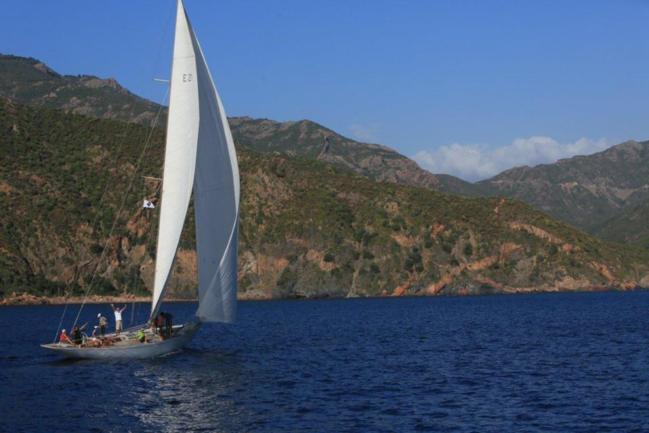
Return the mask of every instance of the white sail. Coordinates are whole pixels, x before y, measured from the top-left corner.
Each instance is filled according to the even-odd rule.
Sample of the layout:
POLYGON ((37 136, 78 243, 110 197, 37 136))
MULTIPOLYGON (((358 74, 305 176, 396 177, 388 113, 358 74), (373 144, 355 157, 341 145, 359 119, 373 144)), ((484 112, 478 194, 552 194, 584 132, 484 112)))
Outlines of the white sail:
POLYGON ((240 194, 239 173, 235 149, 225 112, 197 39, 190 26, 196 57, 196 68, 200 106, 200 118, 194 200, 199 282, 199 307, 195 315, 202 321, 234 322, 236 316, 238 215, 240 194))
POLYGON ((235 150, 226 115, 199 45, 180 0, 178 4, 167 145, 163 186, 162 206, 152 314, 156 313, 172 266, 186 213, 193 182, 198 265, 199 295, 199 307, 196 314, 201 321, 231 322, 235 320, 236 312, 238 214, 239 204, 239 174, 235 150), (170 155, 169 145, 181 149, 182 155, 170 155), (178 192, 168 199, 170 188, 178 192), (164 220, 162 215, 171 215, 164 220), (177 183, 172 187, 169 182, 177 183), (169 209, 169 200, 173 208, 169 209), (164 232, 165 246, 162 240, 164 232))
POLYGON ((168 118, 159 228, 152 305, 152 316, 157 313, 173 264, 190 200, 193 185, 196 160, 199 118, 198 87, 196 76, 196 66, 194 47, 182 2, 178 0, 168 118))

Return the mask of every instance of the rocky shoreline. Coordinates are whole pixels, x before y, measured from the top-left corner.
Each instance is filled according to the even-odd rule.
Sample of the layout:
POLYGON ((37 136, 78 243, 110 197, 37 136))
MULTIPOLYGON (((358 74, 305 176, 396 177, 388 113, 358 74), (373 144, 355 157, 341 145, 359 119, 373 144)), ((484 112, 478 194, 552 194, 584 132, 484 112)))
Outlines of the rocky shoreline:
MULTIPOLYGON (((0 306, 33 305, 63 305, 67 303, 74 304, 81 304, 84 298, 80 296, 69 296, 71 297, 57 296, 51 297, 37 296, 26 293, 12 293, 14 294, 0 300, 0 306)), ((151 297, 147 296, 138 296, 126 294, 118 296, 102 296, 96 295, 90 296, 84 301, 88 304, 96 304, 113 303, 120 304, 138 302, 147 303, 151 302, 151 297)), ((195 302, 197 299, 165 299, 166 302, 195 302)))
MULTIPOLYGON (((23 305, 27 306, 34 305, 52 305, 81 304, 84 298, 81 296, 72 296, 68 297, 62 296, 38 296, 27 293, 14 293, 4 298, 0 298, 0 306, 18 306, 23 305)), ((111 303, 120 304, 137 302, 146 303, 151 303, 151 296, 138 296, 130 294, 116 296, 109 296, 91 295, 84 301, 88 304, 104 304, 111 303)), ((256 293, 248 294, 244 293, 238 297, 238 300, 243 301, 251 300, 256 301, 272 300, 274 299, 256 293)), ((191 298, 165 297, 165 302, 197 302, 198 298, 191 298)))
MULTIPOLYGON (((580 293, 614 291, 622 292, 626 291, 649 290, 649 284, 640 285, 627 283, 625 284, 601 285, 595 285, 572 287, 559 286, 547 287, 507 287, 497 291, 475 291, 467 288, 463 289, 453 288, 449 290, 441 290, 435 293, 402 294, 386 293, 374 297, 384 298, 401 297, 453 296, 468 296, 501 294, 506 295, 516 295, 548 293, 580 293)), ((60 296, 49 297, 37 296, 26 293, 14 293, 7 297, 0 300, 0 306, 63 305, 67 303, 80 305, 83 301, 83 297, 77 296, 66 297, 60 296)), ((151 302, 151 296, 137 296, 129 294, 117 296, 101 296, 97 295, 89 296, 86 300, 86 304, 105 304, 112 303, 121 304, 137 302, 142 304, 151 302)), ((283 298, 275 298, 250 294, 244 294, 238 297, 238 301, 266 301, 284 299, 331 299, 331 296, 323 296, 309 297, 295 296, 283 298)), ((197 302, 196 298, 165 298, 165 302, 197 302)), ((356 296, 338 297, 342 299, 356 296)))

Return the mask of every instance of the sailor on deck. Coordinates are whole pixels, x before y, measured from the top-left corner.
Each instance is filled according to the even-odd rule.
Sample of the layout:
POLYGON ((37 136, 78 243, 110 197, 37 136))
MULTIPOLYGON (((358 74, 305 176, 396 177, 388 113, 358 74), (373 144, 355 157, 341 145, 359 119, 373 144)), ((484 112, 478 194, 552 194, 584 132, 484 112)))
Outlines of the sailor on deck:
POLYGON ((71 340, 73 344, 77 345, 81 345, 84 341, 84 336, 83 332, 86 328, 87 327, 87 323, 86 323, 81 326, 79 326, 75 325, 71 333, 71 340))
POLYGON ((98 321, 99 325, 100 335, 103 337, 105 334, 106 329, 108 322, 107 318, 100 313, 97 316, 98 321))
POLYGON ((62 329, 59 340, 59 343, 72 344, 72 342, 66 332, 66 329, 62 329))
POLYGON ((114 313, 115 319, 116 324, 115 325, 116 334, 119 334, 122 330, 123 329, 122 324, 122 312, 126 309, 126 305, 125 304, 122 308, 118 308, 111 304, 114 313))

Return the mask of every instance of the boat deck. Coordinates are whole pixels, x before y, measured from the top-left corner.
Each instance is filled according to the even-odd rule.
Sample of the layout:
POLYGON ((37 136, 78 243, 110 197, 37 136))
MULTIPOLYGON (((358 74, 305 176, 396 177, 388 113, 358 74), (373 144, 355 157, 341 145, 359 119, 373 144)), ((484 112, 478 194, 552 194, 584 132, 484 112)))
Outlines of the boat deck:
POLYGON ((200 326, 200 322, 181 325, 174 325, 171 337, 162 338, 149 329, 145 329, 145 342, 140 342, 137 338, 137 333, 142 327, 128 329, 118 335, 114 334, 109 334, 101 338, 88 337, 84 343, 78 345, 63 343, 42 344, 43 348, 54 351, 64 356, 72 358, 87 359, 150 358, 167 354, 178 350, 189 343, 200 326))
POLYGON ((101 336, 89 337, 84 335, 82 344, 71 344, 62 342, 58 342, 49 344, 43 344, 42 347, 53 348, 85 348, 118 347, 126 347, 147 344, 153 344, 160 343, 175 336, 180 331, 184 328, 184 325, 174 325, 171 337, 164 338, 160 335, 154 332, 150 327, 144 328, 145 342, 140 342, 137 335, 141 327, 130 328, 125 330, 120 333, 111 333, 101 336))

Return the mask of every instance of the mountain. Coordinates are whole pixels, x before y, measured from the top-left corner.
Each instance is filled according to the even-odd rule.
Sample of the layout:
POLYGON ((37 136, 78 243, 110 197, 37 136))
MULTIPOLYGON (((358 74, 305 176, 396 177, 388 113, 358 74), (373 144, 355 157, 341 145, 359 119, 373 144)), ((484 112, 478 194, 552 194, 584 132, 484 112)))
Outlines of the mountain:
POLYGON ((377 181, 424 187, 444 191, 448 189, 459 189, 464 184, 471 189, 471 184, 447 175, 435 175, 419 167, 415 162, 387 147, 381 145, 358 142, 345 137, 323 126, 308 120, 292 122, 281 122, 265 119, 252 119, 247 117, 229 118, 234 138, 237 143, 259 152, 279 152, 288 155, 317 160, 330 164, 340 169, 351 171, 377 181), (455 181, 459 186, 448 187, 455 181))
MULTIPOLYGON (((376 180, 430 188, 451 192, 458 190, 473 190, 472 184, 447 175, 438 176, 420 168, 414 161, 384 146, 358 142, 342 136, 327 128, 311 121, 283 122, 245 117, 230 118, 234 140, 238 143, 260 152, 278 152, 310 159, 316 159, 376 180)), ((129 92, 112 79, 102 79, 92 76, 62 76, 36 59, 0 54, 0 96, 4 96, 23 104, 61 109, 65 111, 94 117, 127 121, 149 125, 161 106, 129 92)), ((163 107, 160 121, 162 125, 167 111, 163 107)))
POLYGON ((587 231, 596 232, 597 227, 626 209, 645 202, 649 199, 649 142, 628 141, 601 152, 586 156, 576 156, 550 164, 514 168, 489 179, 477 183, 484 193, 491 195, 500 195, 521 200, 561 220, 587 231))
MULTIPOLYGON (((413 161, 389 148, 376 144, 356 142, 312 121, 277 122, 272 120, 238 117, 230 119, 234 139, 238 145, 257 152, 286 155, 326 163, 338 169, 352 172, 376 181, 422 187, 469 197, 486 196, 502 196, 522 200, 538 209, 579 228, 612 240, 624 240, 624 218, 615 218, 623 212, 649 199, 649 142, 627 142, 593 155, 575 157, 535 167, 520 167, 508 170, 492 178, 473 184, 452 176, 432 173, 422 169, 413 161), (608 220, 607 228, 602 227, 608 220)), ((126 90, 112 79, 101 79, 91 76, 64 76, 55 72, 38 60, 16 56, 0 55, 0 94, 22 104, 61 109, 67 112, 108 119, 123 120, 149 126, 159 110, 163 121, 165 109, 126 90)))
MULTIPOLYGON (((605 242, 558 222, 518 201, 485 198, 467 199, 418 187, 374 181, 314 159, 256 152, 240 145, 239 158, 242 177, 242 194, 239 255, 240 294, 244 298, 458 294, 626 288, 649 285, 649 252, 605 242)), ((89 288, 93 294, 147 293, 152 281, 158 213, 141 208, 145 196, 157 204, 159 187, 155 179, 140 176, 160 176, 164 132, 118 121, 97 119, 40 107, 27 107, 2 98, 0 108, 0 208, 0 289, 5 296, 24 291, 48 296, 66 291, 79 294, 89 288)), ((189 216, 170 284, 175 296, 194 296, 196 257, 193 247, 193 218, 189 216)))
POLYGON ((159 106, 126 90, 113 79, 102 79, 88 75, 61 75, 36 59, 0 54, 0 96, 8 97, 19 103, 59 109, 69 112, 103 118, 131 121, 143 124, 150 124, 158 111, 159 106))
POLYGON ((626 207, 621 213, 606 221, 592 230, 594 234, 603 239, 620 242, 639 245, 649 249, 649 200, 638 205, 626 207))

